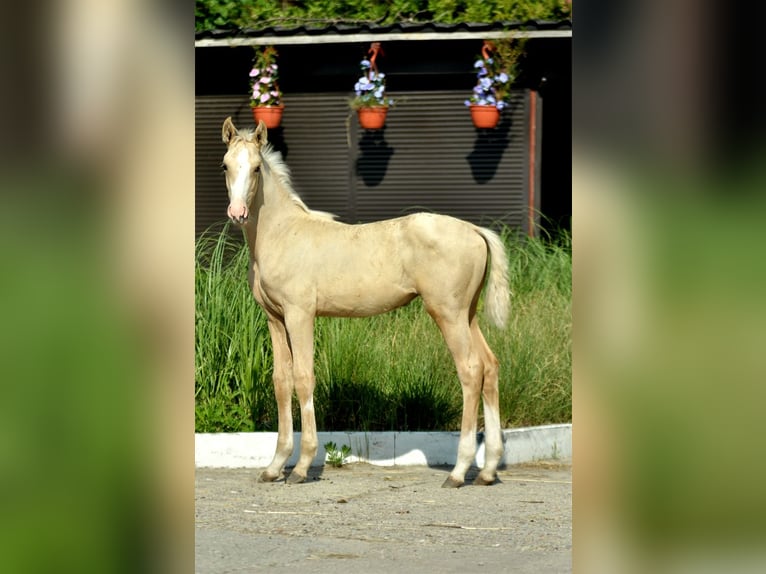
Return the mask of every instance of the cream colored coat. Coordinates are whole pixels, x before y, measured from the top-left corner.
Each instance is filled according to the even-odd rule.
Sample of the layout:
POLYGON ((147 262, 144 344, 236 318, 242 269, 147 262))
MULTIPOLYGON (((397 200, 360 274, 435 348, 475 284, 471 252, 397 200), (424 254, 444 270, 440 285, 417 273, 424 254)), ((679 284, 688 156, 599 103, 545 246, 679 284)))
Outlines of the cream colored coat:
POLYGON ((369 224, 349 225, 335 221, 331 215, 310 210, 293 191, 288 168, 267 142, 267 131, 263 122, 253 131, 238 131, 229 117, 223 123, 222 136, 228 147, 223 163, 230 200, 228 216, 243 227, 252 259, 249 278, 254 297, 267 313, 274 354, 274 383, 279 413, 278 441, 274 459, 260 477, 265 481, 277 480, 293 448, 291 399, 294 389, 301 405, 301 456, 287 481, 303 482, 318 448, 314 412, 313 328, 315 316, 368 316, 390 311, 420 296, 428 312, 436 321, 454 358, 462 386, 464 403, 457 464, 443 486, 461 486, 475 455, 479 396, 483 398, 487 460, 475 483, 492 484, 503 449, 499 417, 498 362, 485 341, 476 318, 476 308, 489 266, 485 311, 496 326, 505 326, 510 308, 507 259, 502 242, 494 232, 448 216, 423 213, 369 224))

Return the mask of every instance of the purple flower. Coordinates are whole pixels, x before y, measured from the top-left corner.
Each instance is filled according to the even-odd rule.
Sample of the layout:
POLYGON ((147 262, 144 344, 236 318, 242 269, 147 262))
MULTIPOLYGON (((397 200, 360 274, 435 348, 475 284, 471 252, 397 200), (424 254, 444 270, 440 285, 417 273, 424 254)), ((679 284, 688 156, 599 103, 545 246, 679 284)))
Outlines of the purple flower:
POLYGON ((492 81, 488 78, 484 77, 486 78, 481 78, 479 84, 483 90, 489 90, 492 86, 492 81))
POLYGON ((484 61, 481 59, 477 59, 474 64, 474 68, 477 68, 484 67, 484 61))
POLYGON ((508 75, 504 72, 501 72, 501 73, 495 76, 495 80, 501 83, 506 83, 509 79, 508 75))
POLYGON ((360 62, 362 69, 362 75, 357 81, 354 86, 356 97, 354 105, 364 106, 387 105, 393 104, 393 100, 385 97, 385 74, 381 72, 371 69, 371 61, 364 59, 360 62))

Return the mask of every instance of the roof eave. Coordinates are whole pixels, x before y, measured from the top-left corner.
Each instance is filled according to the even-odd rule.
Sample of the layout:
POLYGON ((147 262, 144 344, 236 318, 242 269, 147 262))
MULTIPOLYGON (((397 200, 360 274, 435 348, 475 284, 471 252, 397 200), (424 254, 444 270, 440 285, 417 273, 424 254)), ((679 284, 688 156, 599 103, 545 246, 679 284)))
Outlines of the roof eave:
POLYGON ((556 22, 496 23, 488 25, 474 24, 444 25, 437 24, 413 25, 397 25, 381 27, 359 26, 349 26, 345 28, 334 26, 322 28, 304 27, 290 29, 270 28, 259 30, 214 31, 199 33, 195 42, 195 47, 231 47, 265 45, 290 45, 348 43, 382 41, 414 41, 459 40, 514 38, 572 38, 571 21, 556 22))

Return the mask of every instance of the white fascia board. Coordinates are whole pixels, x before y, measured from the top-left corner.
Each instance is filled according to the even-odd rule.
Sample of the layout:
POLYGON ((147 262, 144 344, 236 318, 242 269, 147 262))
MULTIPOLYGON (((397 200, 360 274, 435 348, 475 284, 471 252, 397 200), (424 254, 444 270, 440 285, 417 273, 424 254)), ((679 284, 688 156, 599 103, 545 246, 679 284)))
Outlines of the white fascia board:
POLYGON ((489 39, 512 38, 572 38, 572 30, 544 30, 522 31, 513 31, 497 31, 475 32, 468 31, 448 32, 400 32, 376 34, 367 33, 349 34, 320 34, 316 35, 304 34, 292 36, 234 37, 195 40, 195 47, 232 47, 266 45, 307 45, 342 43, 362 43, 376 41, 408 41, 489 39))

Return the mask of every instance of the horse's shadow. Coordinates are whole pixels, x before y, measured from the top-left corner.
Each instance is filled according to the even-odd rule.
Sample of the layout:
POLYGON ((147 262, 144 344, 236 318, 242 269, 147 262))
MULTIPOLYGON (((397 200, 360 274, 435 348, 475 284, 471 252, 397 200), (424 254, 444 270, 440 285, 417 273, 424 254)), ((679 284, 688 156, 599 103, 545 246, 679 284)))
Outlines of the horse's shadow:
POLYGON ((484 184, 492 180, 496 173, 503 154, 510 142, 510 129, 512 124, 510 114, 503 114, 499 123, 496 128, 487 129, 483 128, 476 128, 476 138, 473 150, 466 156, 474 181, 479 184, 484 184))
POLYGON ((366 186, 373 187, 379 185, 385 176, 391 156, 394 154, 394 150, 385 140, 385 127, 379 130, 364 130, 359 142, 359 155, 356 160, 356 175, 362 178, 366 186))
MULTIPOLYGON (((311 466, 308 471, 306 479, 303 485, 317 483, 323 480, 327 480, 324 476, 327 464, 322 465, 311 466)), ((466 473, 464 486, 468 486, 473 485, 481 470, 477 465, 473 464, 466 473)), ((443 473, 443 479, 448 478, 453 466, 442 464, 432 464, 428 463, 428 468, 443 473)), ((292 471, 294 467, 285 467, 283 475, 274 483, 287 485, 287 478, 292 471)), ((492 484, 495 485, 503 484, 502 479, 498 475, 492 484)), ((508 467, 504 462, 498 466, 498 470, 504 470, 508 467)), ((435 484, 442 483, 442 479, 436 479, 435 484)), ((348 463, 352 465, 357 463, 348 463)))

